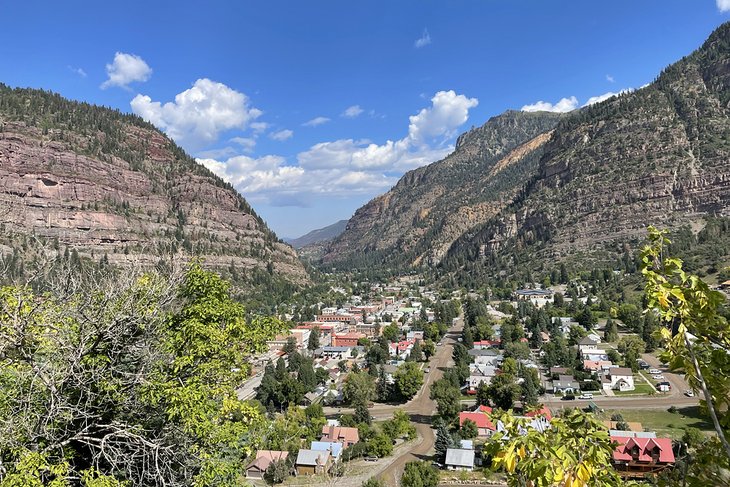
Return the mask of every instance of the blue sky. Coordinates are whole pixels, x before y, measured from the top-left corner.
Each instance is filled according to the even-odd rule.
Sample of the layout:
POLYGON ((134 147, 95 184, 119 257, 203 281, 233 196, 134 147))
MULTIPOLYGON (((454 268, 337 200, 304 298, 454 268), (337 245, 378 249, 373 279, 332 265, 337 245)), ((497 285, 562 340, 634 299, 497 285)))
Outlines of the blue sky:
POLYGON ((438 160, 449 153, 458 134, 507 109, 571 110, 606 94, 639 87, 653 80, 660 70, 698 47, 714 28, 730 18, 730 0, 615 0, 611 2, 523 0, 316 1, 100 2, 28 2, 7 2, 2 6, 3 27, 0 31, 0 81, 10 85, 48 89, 69 97, 141 114, 164 130, 204 164, 233 183, 280 236, 296 236, 347 217, 368 200, 388 190, 406 170, 438 160))

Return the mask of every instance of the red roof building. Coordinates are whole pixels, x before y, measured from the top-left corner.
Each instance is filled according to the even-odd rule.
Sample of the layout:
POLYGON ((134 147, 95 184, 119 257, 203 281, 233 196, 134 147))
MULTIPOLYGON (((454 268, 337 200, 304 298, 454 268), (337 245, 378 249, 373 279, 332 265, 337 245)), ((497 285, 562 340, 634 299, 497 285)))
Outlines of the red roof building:
POLYGON ((332 339, 332 346, 338 346, 353 347, 358 345, 358 341, 362 338, 366 337, 365 333, 352 332, 341 334, 333 334, 332 339))
POLYGON ((359 442, 359 432, 357 428, 351 427, 330 426, 326 425, 322 427, 322 434, 321 441, 338 442, 343 444, 345 448, 353 445, 359 442))
POLYGON ((486 406, 480 406, 475 412, 460 412, 459 419, 460 427, 466 420, 470 420, 474 422, 478 428, 479 436, 483 438, 491 436, 496 431, 496 427, 490 419, 487 413, 491 413, 492 409, 486 406))
POLYGON ((613 454, 613 463, 615 468, 623 477, 634 478, 642 478, 649 473, 657 473, 675 463, 675 458, 672 448, 672 440, 668 438, 640 438, 628 436, 612 436, 610 441, 618 443, 613 454))
POLYGON ((526 413, 525 416, 533 418, 534 417, 540 416, 544 416, 548 421, 551 421, 553 417, 551 412, 549 408, 542 406, 540 410, 531 411, 526 413))

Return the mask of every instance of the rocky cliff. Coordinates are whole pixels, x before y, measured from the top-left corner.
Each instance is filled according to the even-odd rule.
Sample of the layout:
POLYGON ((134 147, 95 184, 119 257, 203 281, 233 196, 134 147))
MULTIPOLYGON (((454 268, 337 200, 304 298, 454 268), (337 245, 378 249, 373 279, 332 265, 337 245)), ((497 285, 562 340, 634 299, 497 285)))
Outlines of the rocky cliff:
POLYGON ((245 277, 255 270, 297 284, 305 283, 308 277, 292 248, 281 242, 235 190, 196 162, 154 127, 138 118, 108 109, 70 101, 57 95, 37 90, 11 89, 0 84, 0 239, 4 253, 21 251, 19 237, 26 236, 74 249, 82 257, 122 265, 133 261, 154 264, 163 256, 201 256, 209 266, 245 277))
POLYGON ((322 260, 327 263, 347 262, 356 265, 387 264, 396 266, 407 265, 432 264, 439 262, 454 241, 467 230, 497 214, 515 196, 519 189, 534 173, 544 146, 562 115, 551 113, 528 113, 511 111, 490 119, 487 123, 460 136, 454 152, 441 161, 409 172, 387 193, 374 199, 358 210, 348 223, 346 231, 332 242, 322 260))
POLYGON ((700 227, 705 216, 728 216, 730 208, 730 24, 725 24, 715 31, 700 49, 664 70, 653 83, 639 90, 616 97, 573 114, 558 124, 544 150, 537 175, 522 194, 496 217, 464 235, 452 247, 446 264, 454 269, 469 260, 513 253, 518 249, 531 248, 533 257, 562 259, 570 255, 588 255, 602 250, 620 248, 618 244, 644 238, 648 225, 673 228, 681 226, 700 227))

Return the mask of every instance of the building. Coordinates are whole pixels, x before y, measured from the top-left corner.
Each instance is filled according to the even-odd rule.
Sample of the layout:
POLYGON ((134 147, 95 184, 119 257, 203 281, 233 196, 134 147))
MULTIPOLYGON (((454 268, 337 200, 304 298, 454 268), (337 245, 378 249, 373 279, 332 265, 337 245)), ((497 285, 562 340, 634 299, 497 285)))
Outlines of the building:
POLYGON ((497 368, 489 365, 475 364, 470 364, 470 375, 467 380, 467 384, 468 392, 473 392, 483 383, 487 385, 491 384, 491 380, 497 373, 497 368))
POLYGON ((621 436, 610 435, 611 442, 618 443, 613 453, 612 462, 614 467, 623 478, 642 478, 648 474, 655 474, 675 464, 675 457, 672 448, 672 440, 668 438, 651 438, 619 435, 621 436))
POLYGON ((336 359, 348 359, 351 355, 351 351, 353 347, 339 346, 328 346, 320 348, 314 351, 314 356, 319 356, 336 359))
POLYGON ((486 349, 500 346, 501 340, 497 339, 494 340, 487 340, 475 341, 473 344, 473 348, 478 350, 481 349, 486 349))
POLYGON ((265 472, 272 463, 281 460, 286 460, 289 452, 281 451, 259 450, 254 461, 246 468, 246 478, 253 479, 262 479, 265 472))
POLYGON ((503 357, 500 352, 494 349, 488 348, 486 349, 472 349, 468 350, 468 354, 474 359, 474 364, 487 365, 495 367, 499 367, 503 361, 503 357))
POLYGON ((587 351, 598 350, 598 343, 594 340, 588 337, 582 337, 577 343, 579 351, 583 352, 587 351))
POLYGON ((579 391, 580 389, 578 382, 574 380, 573 376, 569 375, 563 375, 559 375, 557 380, 553 380, 553 391, 556 393, 574 393, 579 391))
POLYGON ((461 427, 466 420, 472 420, 476 425, 478 429, 478 438, 488 438, 496 431, 496 427, 490 419, 487 413, 491 413, 492 409, 486 406, 481 406, 472 412, 464 411, 459 413, 459 423, 461 427))
POLYGON ((329 451, 334 461, 339 461, 342 452, 344 448, 343 444, 339 442, 319 441, 312 441, 310 448, 311 450, 320 451, 329 451))
POLYGON ((620 367, 609 368, 607 375, 602 378, 602 385, 605 390, 609 389, 623 391, 631 391, 635 389, 633 372, 630 368, 620 367))
POLYGON ((353 347, 358 346, 359 340, 366 337, 365 333, 351 332, 340 334, 335 333, 332 337, 332 347, 353 347))
POLYGON ((474 467, 475 453, 474 449, 464 449, 448 448, 446 454, 445 465, 448 470, 463 471, 473 471, 474 467))
POLYGON ((583 363, 584 369, 587 371, 593 372, 608 371, 613 365, 612 361, 604 360, 593 361, 589 360, 584 360, 583 363))
POLYGON ((322 434, 321 441, 325 442, 339 442, 343 444, 345 448, 353 445, 359 442, 359 434, 358 429, 353 427, 331 426, 324 425, 322 429, 322 434))
POLYGON ((311 475, 328 473, 332 463, 332 458, 329 451, 320 451, 308 449, 301 449, 298 453, 295 465, 296 469, 297 475, 311 475))

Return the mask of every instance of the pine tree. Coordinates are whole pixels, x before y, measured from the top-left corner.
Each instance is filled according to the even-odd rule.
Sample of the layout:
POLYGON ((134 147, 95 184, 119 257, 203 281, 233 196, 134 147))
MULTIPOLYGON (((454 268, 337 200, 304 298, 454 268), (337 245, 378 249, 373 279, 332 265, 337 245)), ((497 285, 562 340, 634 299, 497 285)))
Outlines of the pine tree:
POLYGON ((313 327, 310 332, 308 343, 308 347, 307 345, 308 350, 313 351, 320 347, 320 336, 321 332, 319 327, 313 327))
POLYGON ((390 386, 387 381, 387 377, 383 366, 378 367, 378 376, 376 393, 379 401, 381 402, 385 402, 389 400, 391 392, 390 390, 390 386))
POLYGON ((435 450, 435 459, 440 462, 445 462, 446 453, 448 449, 454 446, 453 438, 448 429, 447 425, 442 420, 438 420, 436 424, 436 436, 434 448, 435 450))
POLYGON ((410 360, 415 362, 419 362, 423 361, 423 355, 422 348, 420 342, 421 341, 416 341, 409 355, 410 360))

